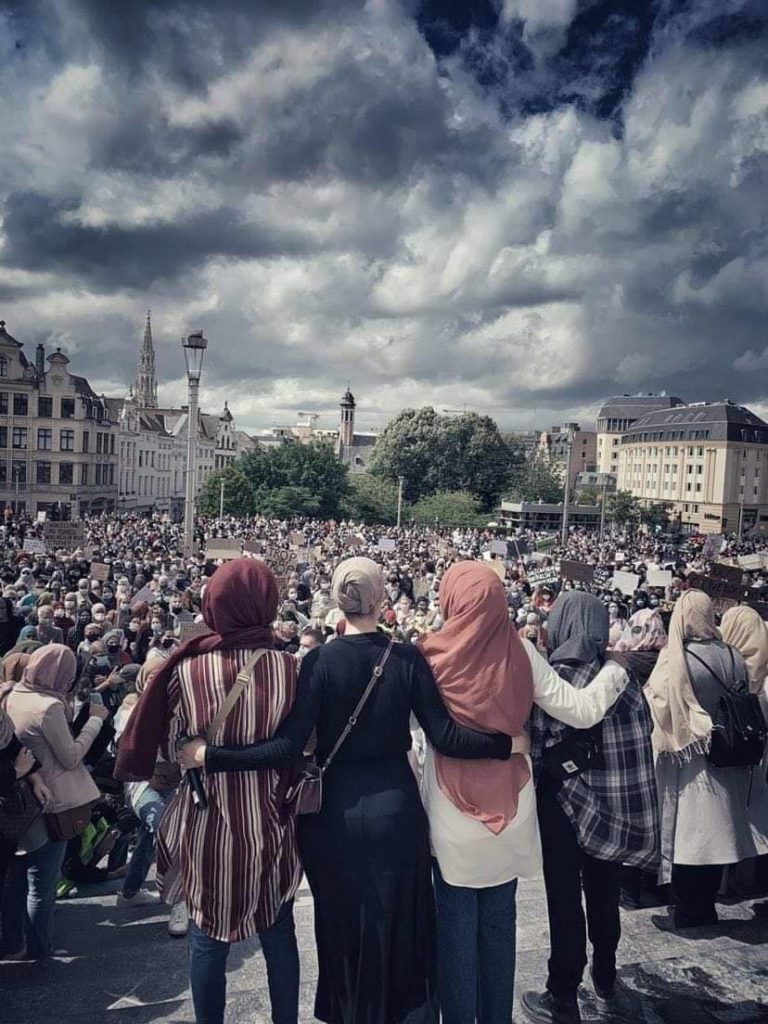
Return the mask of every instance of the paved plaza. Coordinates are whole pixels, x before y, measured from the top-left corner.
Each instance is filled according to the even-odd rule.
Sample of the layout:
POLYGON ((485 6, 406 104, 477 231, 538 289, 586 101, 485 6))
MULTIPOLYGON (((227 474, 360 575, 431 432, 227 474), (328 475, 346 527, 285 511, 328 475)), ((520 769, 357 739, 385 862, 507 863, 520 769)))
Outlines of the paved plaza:
MULTIPOLYGON (((186 941, 167 937, 165 915, 153 906, 119 911, 114 905, 115 884, 57 905, 57 944, 67 953, 42 964, 21 963, 0 966, 0 1024, 191 1024, 194 1020, 187 976, 186 941)), ((718 926, 689 932, 683 937, 658 931, 650 921, 657 908, 623 912, 623 936, 621 946, 622 1018, 635 1024, 755 1024, 768 1021, 768 919, 754 916, 751 901, 719 908, 722 919, 718 926)), ((269 1021, 266 975, 256 939, 233 947, 230 959, 227 1024, 261 1024, 269 1021)), ((545 902, 542 883, 523 883, 518 896, 518 997, 526 988, 542 986, 545 976, 548 942, 545 902)), ((301 1022, 311 1023, 316 967, 312 930, 312 899, 304 887, 297 898, 296 916, 302 959, 301 1022)), ((586 985, 581 996, 584 1022, 599 1019, 586 985)), ((518 1009, 514 1020, 523 1021, 518 1009)))

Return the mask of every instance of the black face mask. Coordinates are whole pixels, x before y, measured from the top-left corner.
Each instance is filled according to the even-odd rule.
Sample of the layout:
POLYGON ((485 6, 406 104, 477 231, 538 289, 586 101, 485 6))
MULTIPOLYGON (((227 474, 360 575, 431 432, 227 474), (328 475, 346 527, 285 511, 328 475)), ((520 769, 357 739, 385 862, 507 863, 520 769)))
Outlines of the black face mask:
POLYGON ((118 653, 120 649, 119 645, 109 644, 107 646, 107 650, 110 654, 114 654, 118 653))
POLYGON ((162 646, 167 649, 174 645, 175 641, 173 638, 164 638, 162 641, 162 646))

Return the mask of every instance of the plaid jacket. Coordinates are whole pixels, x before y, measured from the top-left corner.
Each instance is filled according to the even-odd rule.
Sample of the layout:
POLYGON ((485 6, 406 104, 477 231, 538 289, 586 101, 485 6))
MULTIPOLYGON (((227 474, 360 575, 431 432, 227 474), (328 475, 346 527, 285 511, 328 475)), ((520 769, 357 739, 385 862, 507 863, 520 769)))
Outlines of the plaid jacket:
MULTIPOLYGON (((604 767, 587 770, 575 778, 564 781, 558 792, 558 799, 575 830, 581 848, 593 857, 649 869, 659 864, 660 829, 655 771, 651 744, 652 718, 638 681, 630 675, 630 683, 602 723, 604 767)), ((541 775, 541 760, 544 750, 560 742, 573 730, 535 708, 531 723, 531 751, 536 777, 541 775)), ((601 666, 597 661, 589 664, 558 664, 557 672, 579 690, 584 687, 596 676, 601 666)))

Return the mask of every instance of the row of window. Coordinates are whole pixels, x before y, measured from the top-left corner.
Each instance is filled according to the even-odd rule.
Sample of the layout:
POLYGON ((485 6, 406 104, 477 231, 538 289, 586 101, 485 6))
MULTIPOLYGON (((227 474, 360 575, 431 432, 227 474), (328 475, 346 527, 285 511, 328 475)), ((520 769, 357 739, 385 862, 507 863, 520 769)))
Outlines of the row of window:
MULTIPOLYGON (((70 462, 52 463, 37 460, 34 464, 34 477, 37 484, 50 484, 54 483, 71 485, 75 483, 75 464, 70 462), (53 479, 53 465, 58 465, 58 481, 53 479)), ((81 463, 79 473, 79 485, 88 485, 92 482, 96 485, 113 485, 115 481, 115 464, 96 464, 93 468, 93 479, 91 479, 91 464, 81 463)), ((11 484, 27 485, 27 462, 14 460, 11 464, 11 473, 9 478, 8 471, 8 463, 0 460, 0 484, 11 484)))
MULTIPOLYGON (((8 415, 11 408, 14 416, 29 416, 30 396, 26 393, 13 393, 12 395, 7 392, 0 391, 0 414, 8 415)), ((37 415, 41 418, 53 418, 53 398, 48 396, 39 396, 37 400, 37 415)), ((75 398, 60 398, 60 417, 66 419, 75 418, 75 398)))
MULTIPOLYGON (((115 435, 108 432, 98 431, 96 435, 96 454, 115 454, 115 435)), ((23 427, 12 427, 10 436, 12 448, 24 450, 28 448, 28 429, 23 427)), ((49 428, 37 428, 37 450, 42 451, 53 450, 53 430, 49 428)), ((75 429, 61 429, 59 433, 59 451, 75 452, 75 429)), ((0 449, 8 448, 9 427, 0 425, 0 449)), ((82 453, 88 453, 90 449, 90 431, 83 431, 82 438, 82 453)))

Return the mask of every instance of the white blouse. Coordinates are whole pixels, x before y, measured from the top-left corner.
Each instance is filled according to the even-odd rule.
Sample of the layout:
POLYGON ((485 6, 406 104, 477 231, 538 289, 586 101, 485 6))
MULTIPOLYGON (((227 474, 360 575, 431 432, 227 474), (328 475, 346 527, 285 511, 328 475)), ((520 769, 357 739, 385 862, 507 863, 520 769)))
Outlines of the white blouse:
MULTIPOLYGON (((494 834, 480 822, 458 810, 438 786, 433 750, 427 743, 421 781, 422 798, 429 820, 433 855, 437 858, 443 878, 451 885, 473 888, 484 888, 499 885, 520 877, 535 877, 541 872, 541 848, 537 817, 535 791, 532 777, 520 792, 517 816, 499 835, 494 834)), ((533 701, 548 714, 572 727, 589 728, 600 722, 624 690, 628 681, 627 673, 615 662, 608 662, 588 687, 579 691, 561 678, 529 641, 522 640, 533 672, 533 701)))

